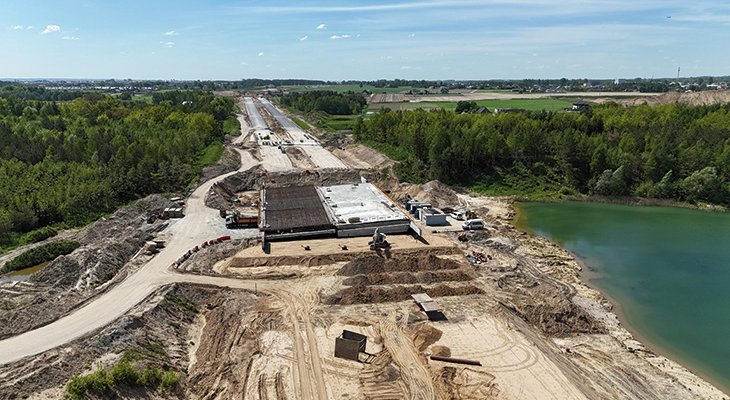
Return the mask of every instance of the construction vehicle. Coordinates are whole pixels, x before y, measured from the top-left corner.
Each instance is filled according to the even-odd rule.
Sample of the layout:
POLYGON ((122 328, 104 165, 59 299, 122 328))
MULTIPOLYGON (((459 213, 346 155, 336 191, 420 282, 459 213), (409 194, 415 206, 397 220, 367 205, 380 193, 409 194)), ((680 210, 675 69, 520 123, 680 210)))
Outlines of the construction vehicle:
POLYGON ((390 244, 386 239, 386 235, 379 232, 378 228, 376 228, 373 235, 373 240, 368 243, 371 250, 376 251, 383 249, 388 249, 392 246, 390 244))
POLYGON ((231 214, 226 216, 225 223, 226 228, 231 229, 250 228, 254 228, 258 226, 258 216, 248 216, 242 215, 237 212, 231 214))

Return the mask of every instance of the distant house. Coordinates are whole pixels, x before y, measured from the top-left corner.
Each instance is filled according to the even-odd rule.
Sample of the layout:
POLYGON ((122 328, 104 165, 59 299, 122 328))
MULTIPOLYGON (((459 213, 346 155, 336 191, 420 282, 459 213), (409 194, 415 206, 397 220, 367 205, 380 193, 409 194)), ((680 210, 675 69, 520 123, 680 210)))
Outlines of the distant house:
POLYGON ((449 88, 445 87, 441 87, 439 90, 441 94, 448 94, 449 92, 449 88))
POLYGON ((575 111, 579 111, 587 109, 590 107, 590 104, 582 100, 578 100, 572 104, 572 110, 575 111))
POLYGON ((486 107, 481 107, 474 111, 474 114, 489 114, 490 112, 490 110, 486 107))

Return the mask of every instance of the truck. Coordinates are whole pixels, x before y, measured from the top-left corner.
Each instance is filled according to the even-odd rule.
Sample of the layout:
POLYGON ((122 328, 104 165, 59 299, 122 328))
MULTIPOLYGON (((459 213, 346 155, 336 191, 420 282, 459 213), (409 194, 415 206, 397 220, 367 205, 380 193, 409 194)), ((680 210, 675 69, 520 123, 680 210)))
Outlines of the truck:
POLYGON ((254 228, 258 226, 258 216, 250 216, 242 215, 238 213, 234 213, 226 216, 225 223, 226 228, 231 229, 250 228, 254 228))

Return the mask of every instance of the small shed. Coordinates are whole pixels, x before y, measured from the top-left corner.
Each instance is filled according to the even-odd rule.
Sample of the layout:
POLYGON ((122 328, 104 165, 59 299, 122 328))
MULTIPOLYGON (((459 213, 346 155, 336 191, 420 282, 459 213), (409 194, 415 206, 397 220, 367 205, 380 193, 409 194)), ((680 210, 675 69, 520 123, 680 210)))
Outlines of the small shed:
POLYGON ((436 226, 447 225, 446 216, 445 214, 434 208, 420 208, 419 213, 419 219, 424 222, 428 226, 436 226))
POLYGON ((572 104, 572 110, 575 111, 579 111, 587 109, 590 107, 590 104, 582 100, 578 100, 572 104))

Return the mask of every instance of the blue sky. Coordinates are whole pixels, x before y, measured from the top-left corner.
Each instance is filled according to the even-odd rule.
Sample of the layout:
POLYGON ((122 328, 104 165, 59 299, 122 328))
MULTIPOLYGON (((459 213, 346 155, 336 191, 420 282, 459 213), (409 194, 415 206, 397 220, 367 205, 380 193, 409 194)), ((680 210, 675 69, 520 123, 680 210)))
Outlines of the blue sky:
POLYGON ((335 80, 352 79, 445 79, 673 77, 680 65, 683 76, 730 75, 730 2, 698 0, 467 0, 333 1, 133 0, 119 1, 65 0, 3 0, 0 6, 0 41, 3 49, 0 78, 114 78, 195 79, 298 78, 335 80))

